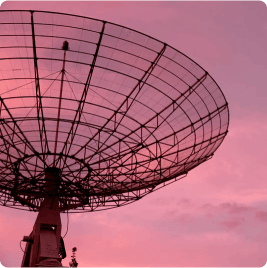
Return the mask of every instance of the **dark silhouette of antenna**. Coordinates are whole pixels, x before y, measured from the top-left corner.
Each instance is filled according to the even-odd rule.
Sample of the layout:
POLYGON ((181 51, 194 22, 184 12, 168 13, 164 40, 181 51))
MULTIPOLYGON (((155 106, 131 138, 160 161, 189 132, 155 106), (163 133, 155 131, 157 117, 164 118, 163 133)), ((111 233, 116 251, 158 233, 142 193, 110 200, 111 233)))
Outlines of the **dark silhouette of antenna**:
POLYGON ((66 255, 61 234, 60 212, 86 212, 114 208, 131 203, 154 191, 186 176, 189 171, 211 158, 224 139, 228 131, 229 117, 228 105, 220 88, 208 73, 196 63, 179 51, 151 37, 128 28, 104 21, 78 16, 59 13, 38 11, 14 11, 0 11, 0 40, 0 84, 1 88, 0 105, 0 205, 26 210, 39 211, 32 233, 23 240, 27 242, 22 266, 61 266, 61 259, 66 255))

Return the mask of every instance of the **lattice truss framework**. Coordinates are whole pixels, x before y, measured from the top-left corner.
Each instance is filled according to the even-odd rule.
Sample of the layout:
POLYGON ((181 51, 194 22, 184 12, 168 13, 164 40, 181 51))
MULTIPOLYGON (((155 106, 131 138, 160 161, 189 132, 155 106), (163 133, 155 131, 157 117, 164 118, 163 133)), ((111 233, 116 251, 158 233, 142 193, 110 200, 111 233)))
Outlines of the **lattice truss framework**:
POLYGON ((207 72, 192 60, 177 50, 149 36, 115 24, 90 18, 49 12, 33 11, 0 11, 0 107, 1 111, 0 132, 0 201, 2 205, 23 209, 38 210, 44 196, 44 168, 54 165, 61 169, 61 181, 58 191, 60 210, 74 212, 93 211, 121 206, 137 200, 151 192, 183 177, 192 169, 211 158, 227 134, 229 116, 228 105, 220 88, 207 72), (68 40, 69 46, 64 69, 62 43, 68 40), (60 99, 61 76, 63 80, 62 96, 60 99), (57 132, 57 121, 60 125, 57 132))

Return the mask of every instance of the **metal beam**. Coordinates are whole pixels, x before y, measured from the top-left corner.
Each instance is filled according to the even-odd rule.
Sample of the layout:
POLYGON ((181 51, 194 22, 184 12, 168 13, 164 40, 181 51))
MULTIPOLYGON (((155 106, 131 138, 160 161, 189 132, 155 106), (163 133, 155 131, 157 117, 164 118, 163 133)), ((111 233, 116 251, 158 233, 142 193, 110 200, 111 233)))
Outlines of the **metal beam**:
MULTIPOLYGON (((41 157, 40 159, 39 153, 38 153, 20 128, 15 119, 12 115, 5 103, 3 99, 0 96, 0 101, 4 107, 6 111, 10 117, 13 123, 16 127, 18 131, 19 132, 14 131, 14 134, 21 140, 25 143, 25 147, 26 147, 36 155, 41 161, 45 163, 41 157), (20 137, 18 134, 18 132, 21 135, 20 137), (25 140, 22 140, 22 136, 23 138, 25 140)), ((7 123, 6 125, 10 128, 10 127, 7 123)))
MULTIPOLYGON (((130 93, 121 104, 117 109, 101 128, 95 133, 93 137, 89 139, 89 141, 84 144, 74 155, 76 155, 90 143, 95 137, 101 133, 101 132, 112 119, 115 119, 112 121, 116 122, 115 118, 117 113, 121 113, 122 115, 121 119, 120 120, 114 128, 114 129, 98 149, 102 149, 101 148, 105 143, 113 134, 116 130, 118 126, 125 116, 129 110, 136 98, 139 93, 152 72, 163 54, 166 48, 166 44, 165 43, 163 47, 161 50, 158 54, 157 56, 151 64, 149 68, 147 69, 142 77, 137 83, 130 93), (120 111, 123 106, 126 104, 126 111, 122 112, 120 111), (134 97, 130 97, 135 93, 136 91, 136 95, 134 97), (130 100, 130 105, 129 102, 129 98, 130 100)), ((95 152, 92 157, 96 154, 95 152)))
POLYGON ((43 116, 42 98, 41 93, 39 79, 38 66, 37 59, 38 61, 36 49, 35 34, 34 28, 33 11, 31 11, 31 20, 32 38, 33 48, 34 64, 35 78, 36 96, 37 114, 39 130, 41 147, 42 153, 49 151, 48 142, 46 133, 44 115, 43 116), (43 140, 44 138, 44 142, 43 144, 43 140))
MULTIPOLYGON (((101 30, 99 38, 94 56, 89 73, 84 88, 83 93, 79 102, 79 105, 77 110, 72 124, 70 129, 68 133, 68 135, 63 147, 62 152, 62 154, 64 150, 68 151, 65 153, 68 155, 70 151, 76 132, 82 115, 83 109, 87 95, 89 88, 94 69, 99 50, 105 28, 105 22, 103 22, 102 30, 101 30), (68 148, 66 147, 69 142, 69 146, 68 148), (70 138, 70 142, 67 141, 69 141, 70 138), (75 126, 76 123, 76 128, 75 126)), ((65 166, 66 161, 66 157, 64 163, 65 166)))
POLYGON ((55 162, 57 146, 58 136, 59 123, 60 117, 61 106, 62 98, 63 86, 65 71, 65 66, 66 52, 68 49, 68 42, 66 41, 64 41, 62 49, 64 50, 63 65, 61 73, 62 73, 61 80, 60 94, 59 99, 58 114, 57 119, 56 134, 55 141, 54 152, 54 156, 53 163, 55 167, 55 162), (65 46, 64 48, 64 44, 66 44, 65 46))

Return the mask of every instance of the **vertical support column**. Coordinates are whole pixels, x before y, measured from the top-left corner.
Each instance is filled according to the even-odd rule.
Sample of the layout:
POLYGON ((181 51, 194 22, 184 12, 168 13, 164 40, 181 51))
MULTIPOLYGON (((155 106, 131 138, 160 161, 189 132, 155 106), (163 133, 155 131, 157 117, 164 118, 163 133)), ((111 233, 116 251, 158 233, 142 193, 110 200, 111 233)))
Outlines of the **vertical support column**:
POLYGON ((45 187, 46 195, 42 204, 31 234, 29 237, 24 237, 23 241, 28 241, 21 266, 24 267, 34 267, 38 266, 45 267, 61 267, 60 247, 61 231, 61 223, 58 199, 56 195, 57 191, 60 181, 59 173, 59 169, 54 167, 45 169, 45 174, 46 180, 45 187))

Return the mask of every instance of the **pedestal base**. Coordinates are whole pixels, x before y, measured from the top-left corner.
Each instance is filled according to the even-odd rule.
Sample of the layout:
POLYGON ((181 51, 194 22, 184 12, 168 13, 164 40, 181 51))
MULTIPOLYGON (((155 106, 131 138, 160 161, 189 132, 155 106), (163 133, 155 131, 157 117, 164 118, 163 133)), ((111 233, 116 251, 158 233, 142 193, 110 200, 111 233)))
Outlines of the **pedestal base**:
POLYGON ((58 169, 53 167, 54 168, 47 168, 45 171, 46 180, 45 189, 46 194, 33 228, 32 234, 28 237, 24 237, 24 241, 27 241, 26 249, 24 255, 22 262, 22 267, 62 267, 61 260, 63 256, 61 252, 63 241, 61 244, 61 223, 59 207, 57 195, 56 195, 58 186, 60 182, 59 171, 58 169))

